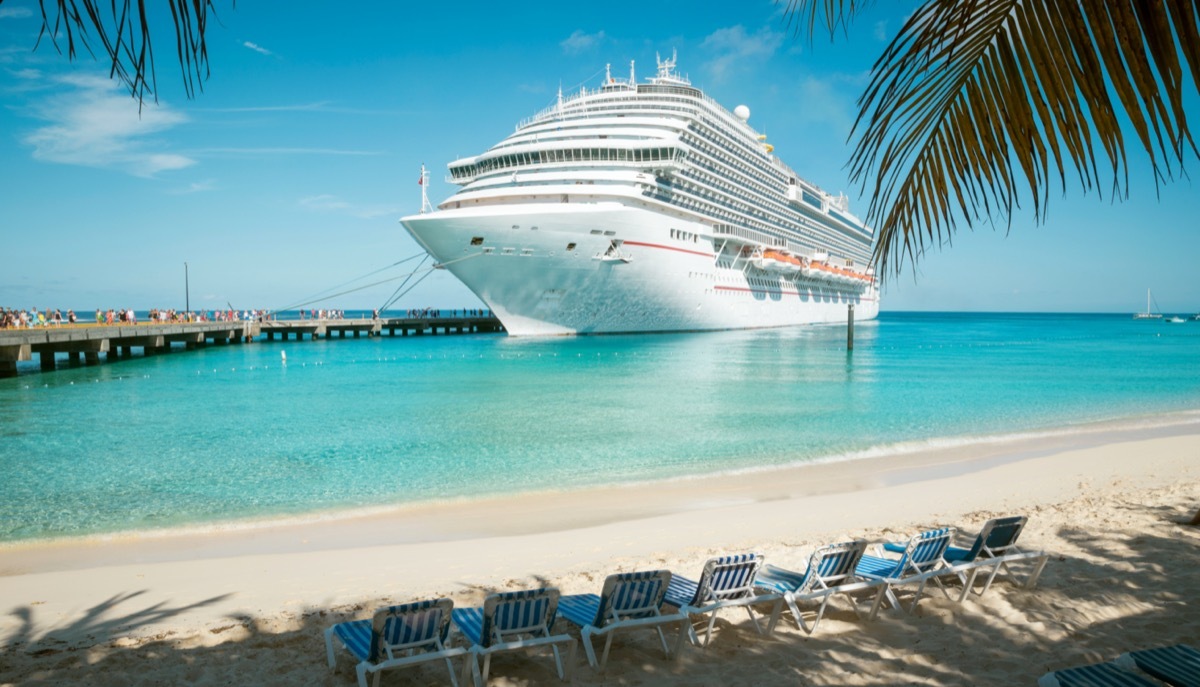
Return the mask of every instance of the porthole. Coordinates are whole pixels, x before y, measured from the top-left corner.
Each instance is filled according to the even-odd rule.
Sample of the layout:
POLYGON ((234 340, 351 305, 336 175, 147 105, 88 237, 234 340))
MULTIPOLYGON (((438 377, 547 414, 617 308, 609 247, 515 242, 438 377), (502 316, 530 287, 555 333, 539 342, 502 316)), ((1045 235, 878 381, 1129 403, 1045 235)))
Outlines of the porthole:
POLYGON ((476 236, 471 239, 470 244, 472 246, 478 246, 483 244, 484 238, 476 236))

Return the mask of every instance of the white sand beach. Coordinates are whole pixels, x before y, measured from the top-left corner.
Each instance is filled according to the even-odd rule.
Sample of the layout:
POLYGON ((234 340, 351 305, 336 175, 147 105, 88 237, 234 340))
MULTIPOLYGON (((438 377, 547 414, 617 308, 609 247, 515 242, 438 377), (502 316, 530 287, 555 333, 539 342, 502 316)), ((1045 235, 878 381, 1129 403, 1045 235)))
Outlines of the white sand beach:
MULTIPOLYGON (((755 550, 777 565, 801 570, 814 547, 846 539, 903 540, 927 527, 950 525, 972 535, 988 517, 1021 513, 1030 517, 1021 544, 1052 554, 1038 587, 1026 591, 1006 582, 960 605, 933 590, 912 615, 884 611, 876 621, 860 620, 844 603, 834 606, 814 635, 804 635, 786 615, 772 636, 757 636, 743 611, 723 612, 710 648, 685 647, 678 662, 664 660, 651 634, 621 634, 602 676, 578 654, 574 683, 636 685, 754 684, 883 685, 1033 684, 1047 670, 1113 658, 1129 649, 1200 640, 1200 529, 1179 524, 1200 506, 1200 430, 1194 425, 1169 429, 1090 433, 926 451, 897 456, 666 483, 399 509, 357 517, 214 531, 0 547, 0 685, 61 684, 111 685, 222 684, 354 685, 354 673, 347 653, 333 673, 326 668, 322 632, 337 620, 368 617, 376 606, 447 595, 459 605, 477 605, 488 591, 552 584, 566 594, 597 591, 610 572, 663 568, 696 578, 709 555, 755 550)), ((558 684, 549 655, 509 654, 493 661, 492 685, 558 684)), ((383 685, 445 683, 444 673, 428 667, 383 675, 383 685)))

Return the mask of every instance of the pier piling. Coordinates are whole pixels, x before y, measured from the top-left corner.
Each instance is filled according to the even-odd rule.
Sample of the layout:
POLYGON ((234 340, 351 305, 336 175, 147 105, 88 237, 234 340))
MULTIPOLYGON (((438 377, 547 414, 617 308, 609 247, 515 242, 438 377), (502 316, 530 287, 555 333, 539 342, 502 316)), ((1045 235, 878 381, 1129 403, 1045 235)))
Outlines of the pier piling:
POLYGON ((848 304, 847 327, 847 350, 853 350, 854 326, 854 304, 848 304))

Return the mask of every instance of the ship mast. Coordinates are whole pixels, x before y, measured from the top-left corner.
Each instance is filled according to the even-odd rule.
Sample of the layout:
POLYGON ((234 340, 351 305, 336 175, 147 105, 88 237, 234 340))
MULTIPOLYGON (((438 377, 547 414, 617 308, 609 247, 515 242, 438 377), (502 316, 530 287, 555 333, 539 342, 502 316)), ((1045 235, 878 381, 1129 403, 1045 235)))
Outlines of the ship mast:
POLYGON ((420 213, 424 214, 432 211, 433 209, 428 197, 427 193, 429 174, 423 163, 421 164, 421 175, 419 181, 421 188, 421 200, 422 200, 420 213))

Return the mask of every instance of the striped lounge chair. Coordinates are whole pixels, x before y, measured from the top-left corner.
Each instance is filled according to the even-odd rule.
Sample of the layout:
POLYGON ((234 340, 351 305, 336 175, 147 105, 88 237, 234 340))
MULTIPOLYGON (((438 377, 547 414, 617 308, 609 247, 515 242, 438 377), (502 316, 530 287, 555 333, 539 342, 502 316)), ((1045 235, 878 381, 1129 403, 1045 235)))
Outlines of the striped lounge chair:
POLYGON ((1139 670, 1173 687, 1200 687, 1200 651, 1188 645, 1176 645, 1129 652, 1119 657, 1113 662, 1120 666, 1139 670))
POLYGON ((938 578, 949 573, 944 554, 954 533, 955 528, 942 528, 924 532, 915 536, 903 546, 903 553, 899 559, 864 554, 855 570, 856 575, 863 578, 881 581, 884 585, 884 592, 876 597, 869 615, 872 619, 876 617, 882 601, 885 597, 892 606, 910 612, 915 610, 929 580, 933 580, 950 599, 949 594, 938 578), (898 586, 918 583, 911 605, 907 609, 901 604, 896 594, 898 586))
MULTIPOLYGON (((777 605, 772 615, 778 612, 778 606, 783 601, 778 597, 760 598, 755 591, 755 577, 762 563, 761 555, 751 553, 711 558, 706 562, 698 582, 680 575, 672 575, 665 598, 667 603, 677 607, 683 615, 709 615, 704 645, 708 646, 716 619, 716 611, 724 607, 741 606, 746 609, 759 634, 764 633, 751 606, 766 600, 775 600, 777 605)), ((689 621, 688 632, 692 643, 698 643, 698 637, 689 621)))
POLYGON ((982 588, 976 593, 981 596, 986 593, 1002 569, 1015 579, 1009 564, 1028 561, 1033 566, 1021 587, 1031 588, 1035 585, 1048 559, 1046 552, 1023 552, 1017 546, 1017 541, 1027 522, 1027 516, 1012 516, 987 520, 970 546, 966 548, 949 546, 944 557, 963 584, 964 589, 959 601, 964 601, 973 590, 976 577, 982 571, 991 569, 982 588))
MULTIPOLYGON (((823 546, 812 553, 804 572, 796 572, 768 564, 764 566, 755 579, 755 585, 769 594, 779 594, 791 611, 799 629, 809 634, 815 631, 831 598, 838 594, 852 595, 862 591, 875 590, 876 602, 886 589, 880 580, 863 580, 855 575, 855 569, 864 554, 867 544, 863 539, 823 546), (800 602, 820 602, 810 626, 799 607, 800 602)), ((772 632, 782 609, 781 605, 771 618, 768 633, 772 632)))
POLYGON ((1200 652, 1188 645, 1176 645, 1129 652, 1118 657, 1115 661, 1068 668, 1048 673, 1040 678, 1037 684, 1041 687, 1160 687, 1164 684, 1174 687, 1200 687, 1200 652))
POLYGON ((455 608, 452 614, 454 624, 469 642, 473 660, 469 661, 475 684, 479 687, 486 685, 492 656, 500 652, 526 649, 549 645, 552 649, 559 678, 565 680, 569 679, 575 656, 576 640, 567 634, 550 635, 556 617, 559 593, 555 587, 489 594, 481 608, 455 608), (568 656, 565 665, 560 652, 560 644, 568 647, 568 656))
MULTIPOLYGON (((343 622, 328 628, 325 633, 328 665, 332 671, 336 665, 334 638, 338 638, 345 647, 358 661, 356 668, 358 687, 367 687, 366 677, 369 672, 374 674, 374 684, 378 687, 380 671, 444 659, 450 678, 451 685, 458 685, 450 658, 468 653, 465 647, 449 647, 447 641, 453 601, 443 598, 387 607, 376 611, 372 619, 343 622)), ((465 667, 462 675, 466 678, 465 667)))
POLYGON ((689 618, 681 612, 666 614, 661 612, 666 592, 672 578, 671 572, 664 570, 612 574, 606 578, 600 594, 581 594, 561 597, 558 610, 563 617, 579 627, 589 664, 600 672, 604 669, 614 635, 619 631, 652 627, 658 634, 664 653, 669 658, 677 656, 690 623, 689 618), (662 627, 675 623, 680 627, 673 651, 669 646, 662 627), (607 636, 603 652, 598 661, 593 645, 592 637, 607 636))
POLYGON ((1109 662, 1069 668, 1048 673, 1038 680, 1039 687, 1162 687, 1161 684, 1109 662))

